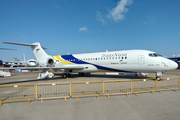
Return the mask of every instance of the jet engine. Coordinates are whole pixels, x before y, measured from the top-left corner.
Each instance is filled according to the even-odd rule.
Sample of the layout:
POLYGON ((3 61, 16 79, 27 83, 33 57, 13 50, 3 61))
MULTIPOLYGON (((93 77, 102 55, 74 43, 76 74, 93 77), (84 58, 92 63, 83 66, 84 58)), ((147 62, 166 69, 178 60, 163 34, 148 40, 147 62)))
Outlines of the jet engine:
POLYGON ((44 67, 53 67, 55 65, 55 61, 51 58, 47 58, 49 59, 44 59, 39 61, 39 66, 44 67))

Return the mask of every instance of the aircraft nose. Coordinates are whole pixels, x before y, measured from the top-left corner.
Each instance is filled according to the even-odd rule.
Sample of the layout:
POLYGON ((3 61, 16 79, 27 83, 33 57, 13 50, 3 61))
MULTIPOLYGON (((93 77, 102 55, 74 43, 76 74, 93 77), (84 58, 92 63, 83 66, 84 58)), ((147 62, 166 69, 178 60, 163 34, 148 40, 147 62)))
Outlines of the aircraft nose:
POLYGON ((178 66, 178 64, 176 62, 172 61, 170 61, 169 69, 170 68, 172 70, 176 69, 178 66))

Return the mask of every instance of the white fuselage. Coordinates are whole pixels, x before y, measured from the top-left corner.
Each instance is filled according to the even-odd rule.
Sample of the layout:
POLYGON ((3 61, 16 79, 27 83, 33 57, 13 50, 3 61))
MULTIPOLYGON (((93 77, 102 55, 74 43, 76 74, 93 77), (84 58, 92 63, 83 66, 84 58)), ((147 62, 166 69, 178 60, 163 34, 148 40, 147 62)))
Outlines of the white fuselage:
POLYGON ((54 56, 51 57, 56 61, 55 67, 57 67, 65 65, 75 65, 79 64, 84 66, 85 68, 82 70, 72 70, 72 72, 89 72, 106 71, 125 72, 154 72, 152 73, 158 72, 162 72, 168 70, 172 70, 177 68, 177 64, 173 61, 166 58, 162 57, 155 53, 151 51, 143 50, 129 50, 125 51, 121 51, 105 52, 93 53, 81 54, 54 56))

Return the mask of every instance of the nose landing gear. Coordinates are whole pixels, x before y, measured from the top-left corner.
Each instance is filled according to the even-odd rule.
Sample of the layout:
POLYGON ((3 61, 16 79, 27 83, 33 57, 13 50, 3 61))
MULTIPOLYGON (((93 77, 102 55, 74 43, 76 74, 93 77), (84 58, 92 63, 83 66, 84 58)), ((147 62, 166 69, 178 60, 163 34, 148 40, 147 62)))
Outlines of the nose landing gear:
POLYGON ((157 72, 156 75, 156 79, 157 81, 161 81, 161 77, 160 77, 162 74, 162 72, 157 72))

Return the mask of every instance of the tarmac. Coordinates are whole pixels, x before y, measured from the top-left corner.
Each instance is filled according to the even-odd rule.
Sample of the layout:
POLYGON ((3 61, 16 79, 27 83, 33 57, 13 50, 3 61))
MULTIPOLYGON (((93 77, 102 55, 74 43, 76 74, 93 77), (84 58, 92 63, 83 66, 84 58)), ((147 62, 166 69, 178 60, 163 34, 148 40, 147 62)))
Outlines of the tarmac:
MULTIPOLYGON (((130 94, 128 98, 126 95, 114 95, 109 98, 105 96, 100 96, 98 100, 96 97, 90 97, 80 98, 77 100, 74 98, 69 98, 65 103, 63 99, 46 100, 42 103, 36 99, 29 104, 27 104, 27 101, 23 102, 4 103, 0 108, 1 113, 0 118, 2 120, 50 120, 48 119, 57 120, 102 120, 110 120, 108 119, 115 120, 119 119, 122 120, 150 120, 154 119, 161 120, 168 120, 172 119, 175 120, 179 120, 180 116, 180 89, 176 92, 171 90, 167 91, 163 91, 163 93, 155 92, 155 94, 149 93, 142 93, 137 96, 130 94)), ((20 73, 12 72, 12 77, 0 78, 0 85, 19 84, 24 84, 35 83, 33 84, 42 83, 69 82, 82 81, 94 81, 117 80, 140 79, 144 79, 144 77, 139 77, 118 75, 106 75, 103 73, 92 73, 91 75, 87 75, 80 77, 76 74, 72 74, 71 78, 67 79, 64 79, 61 77, 62 73, 55 73, 56 76, 53 79, 37 80, 38 75, 40 71, 20 73)), ((174 73, 170 71, 161 77, 180 77, 180 71, 174 75, 174 73)), ((149 74, 147 78, 151 78, 155 77, 155 74, 149 74)))

